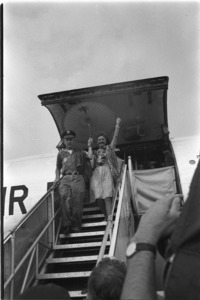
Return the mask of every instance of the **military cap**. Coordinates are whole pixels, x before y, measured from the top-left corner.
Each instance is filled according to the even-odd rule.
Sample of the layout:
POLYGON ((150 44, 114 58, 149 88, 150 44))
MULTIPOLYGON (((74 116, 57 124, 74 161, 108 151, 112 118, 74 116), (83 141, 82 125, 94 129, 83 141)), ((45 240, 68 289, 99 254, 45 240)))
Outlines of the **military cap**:
POLYGON ((61 136, 62 138, 67 137, 73 137, 73 139, 76 135, 74 131, 70 130, 67 130, 63 132, 61 136))

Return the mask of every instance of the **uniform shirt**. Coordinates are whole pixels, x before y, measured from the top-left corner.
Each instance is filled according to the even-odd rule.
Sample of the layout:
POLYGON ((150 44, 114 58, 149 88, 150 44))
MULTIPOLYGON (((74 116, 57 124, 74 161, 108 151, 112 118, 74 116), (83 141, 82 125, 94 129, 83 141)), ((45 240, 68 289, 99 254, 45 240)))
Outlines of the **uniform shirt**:
POLYGON ((85 158, 86 160, 86 154, 84 151, 76 150, 76 149, 71 151, 73 152, 71 153, 70 154, 71 150, 68 150, 64 149, 60 151, 59 152, 57 156, 57 167, 59 170, 61 169, 62 174, 71 173, 77 171, 81 174, 83 173, 85 158))

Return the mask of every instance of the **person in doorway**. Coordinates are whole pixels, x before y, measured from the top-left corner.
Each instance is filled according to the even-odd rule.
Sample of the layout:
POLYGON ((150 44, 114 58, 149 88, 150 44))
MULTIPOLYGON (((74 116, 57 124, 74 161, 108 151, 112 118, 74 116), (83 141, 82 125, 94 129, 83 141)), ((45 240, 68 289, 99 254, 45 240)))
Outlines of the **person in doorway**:
POLYGON ((90 185, 90 201, 92 202, 96 201, 98 205, 105 217, 106 222, 107 221, 112 211, 112 202, 114 191, 114 187, 116 183, 119 176, 117 158, 114 151, 117 143, 117 139, 120 126, 121 119, 117 117, 116 123, 115 130, 111 144, 108 143, 108 139, 104 133, 100 133, 97 137, 97 141, 98 149, 93 152, 92 145, 93 141, 92 138, 89 138, 88 143, 88 156, 92 162, 93 170, 94 168, 93 174, 91 178, 90 185))
POLYGON ((76 149, 74 146, 75 132, 71 130, 67 130, 61 135, 63 146, 60 150, 57 156, 56 171, 55 170, 56 175, 54 185, 60 180, 59 187, 58 188, 61 199, 62 220, 63 230, 65 234, 72 232, 80 232, 81 228, 83 205, 85 190, 85 182, 83 177, 87 163, 88 158, 86 152, 82 150, 76 149), (60 175, 64 176, 60 179, 60 175))

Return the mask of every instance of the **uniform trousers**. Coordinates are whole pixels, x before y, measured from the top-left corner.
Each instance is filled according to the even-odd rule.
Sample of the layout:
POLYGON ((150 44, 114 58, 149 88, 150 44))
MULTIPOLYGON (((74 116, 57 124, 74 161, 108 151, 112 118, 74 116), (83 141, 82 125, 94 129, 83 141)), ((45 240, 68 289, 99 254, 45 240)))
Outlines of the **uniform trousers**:
POLYGON ((62 179, 59 185, 59 192, 61 197, 61 201, 62 219, 63 227, 67 227, 71 229, 76 229, 80 230, 82 221, 83 203, 85 191, 85 186, 84 179, 82 175, 65 175, 62 179))

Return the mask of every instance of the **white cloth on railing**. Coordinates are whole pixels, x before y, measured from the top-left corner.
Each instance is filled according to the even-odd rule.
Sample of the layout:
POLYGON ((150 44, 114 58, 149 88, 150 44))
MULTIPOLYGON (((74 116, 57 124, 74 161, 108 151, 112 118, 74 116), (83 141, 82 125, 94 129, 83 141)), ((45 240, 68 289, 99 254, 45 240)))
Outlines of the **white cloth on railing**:
POLYGON ((174 167, 170 166, 171 167, 160 168, 145 170, 133 170, 132 173, 131 183, 133 196, 133 200, 139 214, 144 213, 151 205, 154 202, 168 193, 176 193, 176 187, 175 180, 174 167))

